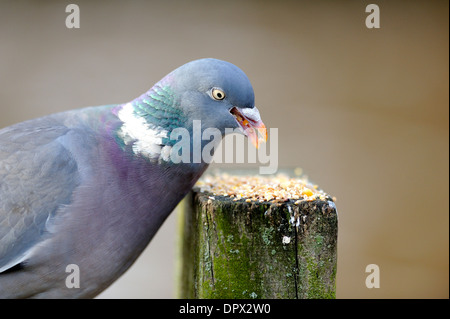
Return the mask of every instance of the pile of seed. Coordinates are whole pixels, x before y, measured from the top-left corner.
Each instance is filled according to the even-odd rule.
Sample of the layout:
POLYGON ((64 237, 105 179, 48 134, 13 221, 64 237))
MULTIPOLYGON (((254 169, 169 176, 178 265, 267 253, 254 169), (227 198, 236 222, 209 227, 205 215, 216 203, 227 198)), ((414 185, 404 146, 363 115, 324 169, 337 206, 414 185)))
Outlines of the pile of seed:
POLYGON ((223 196, 232 198, 234 201, 243 200, 250 202, 279 202, 292 201, 298 205, 301 201, 324 200, 335 200, 317 187, 319 186, 311 184, 306 178, 294 178, 281 174, 275 176, 259 175, 245 176, 222 173, 215 175, 208 175, 202 178, 195 186, 202 192, 206 192, 212 194, 211 199, 215 199, 214 196, 223 196))

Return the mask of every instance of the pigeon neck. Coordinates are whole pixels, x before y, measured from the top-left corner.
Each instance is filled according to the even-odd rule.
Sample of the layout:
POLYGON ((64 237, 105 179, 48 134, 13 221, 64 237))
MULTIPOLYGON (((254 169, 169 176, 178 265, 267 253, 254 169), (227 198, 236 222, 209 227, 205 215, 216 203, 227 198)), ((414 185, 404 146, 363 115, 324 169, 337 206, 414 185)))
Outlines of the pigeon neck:
POLYGON ((130 146, 132 150, 136 155, 141 155, 154 162, 168 161, 171 148, 175 142, 170 140, 170 135, 173 129, 184 126, 183 120, 184 116, 183 112, 178 108, 177 101, 167 79, 163 79, 152 87, 149 91, 132 101, 120 106, 117 115, 121 123, 116 133, 119 143, 125 147, 130 146))
POLYGON ((203 127, 200 121, 189 121, 188 117, 180 106, 180 102, 172 89, 170 75, 153 86, 150 90, 134 100, 119 107, 116 112, 120 122, 116 134, 116 138, 124 150, 130 151, 149 160, 154 163, 181 164, 190 164, 194 170, 207 165, 211 162, 212 154, 219 143, 221 139, 215 139, 211 142, 203 139, 203 127), (210 156, 203 157, 203 149, 208 143, 210 156))

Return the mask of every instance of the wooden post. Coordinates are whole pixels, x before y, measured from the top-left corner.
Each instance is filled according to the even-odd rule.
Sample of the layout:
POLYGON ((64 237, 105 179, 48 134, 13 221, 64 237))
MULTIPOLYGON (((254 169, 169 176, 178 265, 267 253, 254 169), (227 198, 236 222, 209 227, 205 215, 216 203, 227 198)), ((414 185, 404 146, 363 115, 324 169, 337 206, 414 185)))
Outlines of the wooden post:
POLYGON ((335 292, 337 233, 337 212, 334 202, 329 196, 325 198, 305 201, 262 202, 241 200, 236 200, 227 196, 216 196, 195 188, 184 200, 180 222, 181 240, 181 258, 179 268, 179 298, 237 298, 241 299, 278 298, 288 299, 301 298, 335 298, 335 292))

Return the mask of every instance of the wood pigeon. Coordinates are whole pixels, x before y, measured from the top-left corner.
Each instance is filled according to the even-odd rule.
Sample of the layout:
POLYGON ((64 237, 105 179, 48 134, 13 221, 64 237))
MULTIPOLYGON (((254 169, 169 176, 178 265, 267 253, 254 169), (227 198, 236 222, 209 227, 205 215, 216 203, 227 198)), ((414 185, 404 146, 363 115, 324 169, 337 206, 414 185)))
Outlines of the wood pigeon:
POLYGON ((63 112, 19 123, 0 130, 0 298, 91 298, 103 291, 129 268, 145 248, 167 217, 197 181, 209 164, 202 155, 203 149, 219 142, 201 138, 195 142, 196 129, 202 132, 218 132, 221 139, 227 128, 239 128, 257 147, 259 142, 267 140, 267 133, 254 102, 254 91, 248 78, 242 70, 230 63, 215 59, 200 59, 188 63, 172 71, 145 93, 128 103, 85 108, 63 112), (78 279, 68 278, 76 274, 78 279))

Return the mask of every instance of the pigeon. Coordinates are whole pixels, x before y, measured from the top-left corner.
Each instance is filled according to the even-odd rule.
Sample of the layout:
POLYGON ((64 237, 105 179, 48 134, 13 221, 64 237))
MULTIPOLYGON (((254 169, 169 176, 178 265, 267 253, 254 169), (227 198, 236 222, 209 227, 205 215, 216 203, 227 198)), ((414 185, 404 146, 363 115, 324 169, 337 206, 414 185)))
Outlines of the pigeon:
POLYGON ((249 138, 256 147, 267 140, 267 131, 254 102, 254 90, 246 74, 234 64, 217 59, 205 58, 186 63, 164 77, 145 93, 128 103, 80 108, 22 122, 0 130, 0 298, 93 298, 109 286, 129 268, 149 243, 164 221, 193 186, 211 162, 198 154, 207 149, 211 153, 216 145, 230 129, 237 129, 249 138), (197 132, 215 132, 215 134, 203 134, 199 142, 197 132), (219 141, 211 137, 220 136, 219 141))

